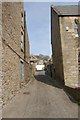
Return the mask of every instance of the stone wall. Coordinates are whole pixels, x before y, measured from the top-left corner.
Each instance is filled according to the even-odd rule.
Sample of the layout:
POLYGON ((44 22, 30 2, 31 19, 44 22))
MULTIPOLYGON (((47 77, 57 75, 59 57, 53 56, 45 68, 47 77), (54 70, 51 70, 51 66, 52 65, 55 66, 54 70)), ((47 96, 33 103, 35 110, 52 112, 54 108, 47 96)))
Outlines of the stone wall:
POLYGON ((27 61, 30 61, 30 49, 29 40, 27 40, 27 45, 26 43, 27 48, 27 52, 26 50, 27 53, 26 52, 27 55, 27 61))
POLYGON ((78 45, 78 68, 79 72, 78 79, 79 87, 80 85, 80 17, 79 20, 79 28, 78 32, 79 32, 78 45))
POLYGON ((26 61, 29 62, 30 60, 30 48, 28 35, 26 30, 25 40, 26 38, 26 61))
POLYGON ((53 56, 52 54, 53 58, 53 70, 54 68, 53 72, 54 70, 53 77, 55 78, 61 82, 64 83, 64 77, 63 70, 63 66, 62 51, 61 38, 60 33, 60 29, 59 18, 56 12, 54 10, 53 12, 53 7, 52 10, 51 14, 52 12, 51 17, 52 15, 51 20, 51 38, 52 48, 52 52, 53 56))
POLYGON ((3 78, 2 69, 2 65, 3 53, 2 40, 2 3, 0 1, 0 120, 2 117, 2 82, 3 78))
POLYGON ((64 75, 65 85, 73 88, 78 87, 78 37, 76 37, 76 32, 75 34, 74 28, 75 18, 78 18, 76 17, 61 17, 60 20, 60 27, 61 39, 62 47, 63 61, 64 71, 64 75), (68 27, 68 30, 66 30, 66 27, 68 27))
MULTIPOLYGON (((21 36, 23 31, 23 37, 24 38, 24 8, 23 3, 15 2, 5 2, 7 3, 2 3, 2 23, 3 31, 2 29, 3 36, 2 41, 3 39, 3 62, 2 66, 3 70, 3 102, 4 104, 16 94, 20 89, 23 86, 31 79, 32 73, 30 76, 31 70, 30 66, 27 62, 25 58, 24 60, 24 49, 22 52, 21 47, 21 36), (23 21, 21 20, 23 19, 23 21), (22 17, 23 15, 23 18, 22 17)), ((24 39, 23 39, 23 43, 24 43, 24 39)))
POLYGON ((78 87, 78 78, 79 80, 78 76, 79 72, 78 67, 78 50, 79 46, 78 48, 79 40, 77 32, 76 34, 74 28, 75 19, 78 19, 78 17, 72 17, 74 16, 68 17, 70 16, 66 16, 62 17, 64 16, 59 17, 57 13, 53 10, 53 8, 50 9, 52 9, 51 11, 51 38, 52 48, 53 58, 54 74, 53 74, 55 78, 56 79, 58 80, 64 84, 69 87, 73 87, 72 88, 78 87))
POLYGON ((24 12, 24 18, 25 30, 25 37, 24 35, 25 39, 25 43, 26 47, 25 58, 28 63, 29 63, 30 59, 30 47, 28 34, 27 30, 26 21, 26 12, 24 12))

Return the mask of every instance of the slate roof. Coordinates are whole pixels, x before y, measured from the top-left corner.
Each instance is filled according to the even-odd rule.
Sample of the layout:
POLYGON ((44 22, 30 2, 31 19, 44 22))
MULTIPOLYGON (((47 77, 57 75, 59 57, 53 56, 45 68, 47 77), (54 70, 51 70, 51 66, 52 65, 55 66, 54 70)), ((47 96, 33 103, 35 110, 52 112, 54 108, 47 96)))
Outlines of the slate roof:
POLYGON ((80 5, 68 5, 70 6, 67 5, 65 6, 51 6, 56 13, 60 16, 80 16, 80 5))

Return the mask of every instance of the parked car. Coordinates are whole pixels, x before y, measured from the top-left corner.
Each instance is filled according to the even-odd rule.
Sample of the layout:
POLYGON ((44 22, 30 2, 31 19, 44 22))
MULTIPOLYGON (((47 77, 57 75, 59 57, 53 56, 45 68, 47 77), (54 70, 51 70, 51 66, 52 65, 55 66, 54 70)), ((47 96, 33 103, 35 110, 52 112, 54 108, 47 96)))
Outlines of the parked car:
POLYGON ((36 65, 36 71, 40 71, 44 70, 44 65, 36 65))

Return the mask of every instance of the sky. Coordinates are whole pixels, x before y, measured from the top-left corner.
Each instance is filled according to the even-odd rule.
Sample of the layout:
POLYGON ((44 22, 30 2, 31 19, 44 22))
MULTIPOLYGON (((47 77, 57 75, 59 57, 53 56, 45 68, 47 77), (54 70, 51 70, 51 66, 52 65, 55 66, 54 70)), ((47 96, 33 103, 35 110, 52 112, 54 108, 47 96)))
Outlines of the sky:
MULTIPOLYGON (((28 34, 30 45, 30 54, 34 54, 36 55, 40 54, 47 55, 51 56, 52 52, 51 43, 51 25, 50 6, 53 5, 69 5, 67 4, 71 5, 69 4, 73 5, 71 4, 77 4, 77 2, 66 2, 68 3, 64 2, 24 2, 24 8, 26 12, 26 21, 28 34)), ((73 0, 75 1, 77 0, 73 0)))

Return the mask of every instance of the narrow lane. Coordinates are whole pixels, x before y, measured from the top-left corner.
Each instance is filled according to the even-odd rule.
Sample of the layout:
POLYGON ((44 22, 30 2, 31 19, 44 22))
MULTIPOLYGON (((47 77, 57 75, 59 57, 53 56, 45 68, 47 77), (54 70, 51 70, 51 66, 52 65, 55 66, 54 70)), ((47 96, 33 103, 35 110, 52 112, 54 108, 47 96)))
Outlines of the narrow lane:
POLYGON ((45 75, 44 76, 44 72, 38 72, 40 73, 36 73, 35 79, 24 88, 22 89, 20 93, 15 96, 5 107, 4 105, 3 112, 3 117, 8 118, 77 118, 78 116, 78 106, 70 100, 64 91, 56 83, 52 84, 51 80, 52 79, 45 75))

